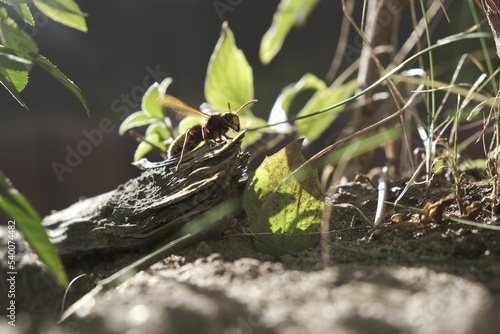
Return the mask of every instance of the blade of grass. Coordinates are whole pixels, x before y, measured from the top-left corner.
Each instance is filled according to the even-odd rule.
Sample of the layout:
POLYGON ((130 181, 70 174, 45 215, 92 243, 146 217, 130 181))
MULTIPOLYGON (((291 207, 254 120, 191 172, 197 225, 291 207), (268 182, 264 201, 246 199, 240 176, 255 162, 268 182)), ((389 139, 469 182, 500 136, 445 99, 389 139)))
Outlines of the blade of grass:
MULTIPOLYGON (((488 55, 486 43, 484 39, 485 38, 480 38, 480 43, 484 54, 487 67, 490 75, 494 72, 490 57, 488 55)), ((469 0, 468 2, 473 19, 476 25, 478 31, 481 32, 481 27, 480 22, 477 15, 476 7, 473 0, 469 0)), ((495 91, 499 88, 497 83, 496 78, 493 77, 491 83, 492 81, 492 87, 493 91, 495 91)))
POLYGON ((384 82, 390 77, 392 76, 414 60, 429 52, 430 50, 434 50, 451 44, 460 41, 464 41, 470 39, 476 39, 482 37, 491 38, 491 35, 484 33, 470 33, 468 34, 462 34, 451 36, 445 39, 440 40, 435 44, 415 54, 388 72, 370 86, 349 98, 334 104, 330 106, 307 115, 299 117, 291 118, 288 120, 265 125, 249 129, 246 131, 254 131, 286 123, 305 119, 323 114, 353 101, 373 90, 384 82))
POLYGON ((50 241, 37 213, 23 195, 17 189, 13 187, 9 180, 0 171, 0 208, 4 210, 8 216, 12 218, 15 227, 19 229, 32 250, 47 267, 54 276, 61 284, 62 286, 66 287, 68 283, 68 279, 62 265, 62 262, 54 246, 50 241))
MULTIPOLYGON (((434 138, 435 124, 436 118, 435 97, 435 93, 432 89, 430 92, 430 113, 428 108, 427 114, 428 138, 429 136, 428 145, 428 154, 425 155, 426 163, 426 182, 429 182, 431 175, 431 159, 433 156, 434 138)), ((424 21, 425 23, 425 28, 427 43, 427 45, 432 45, 431 43, 429 23, 427 16, 427 12, 425 6, 424 0, 420 0, 420 3, 424 21)), ((433 54, 433 50, 429 50, 428 54, 429 60, 429 66, 430 76, 427 82, 427 86, 429 82, 434 82, 434 69, 433 54)))

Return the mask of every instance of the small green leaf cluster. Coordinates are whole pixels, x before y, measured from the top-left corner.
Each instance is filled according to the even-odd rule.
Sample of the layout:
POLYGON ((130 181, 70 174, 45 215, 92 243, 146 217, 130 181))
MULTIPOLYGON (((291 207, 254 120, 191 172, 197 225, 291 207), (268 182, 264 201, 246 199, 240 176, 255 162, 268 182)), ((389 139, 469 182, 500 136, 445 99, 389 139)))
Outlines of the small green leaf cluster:
POLYGON ((156 82, 148 88, 142 99, 141 106, 141 110, 133 113, 124 120, 120 126, 118 134, 122 135, 131 129, 143 126, 148 126, 145 134, 137 148, 134 155, 134 161, 139 160, 154 148, 158 148, 163 152, 167 151, 167 140, 172 137, 173 133, 172 126, 170 118, 164 116, 159 97, 166 93, 167 88, 172 82, 173 78, 166 78, 160 83, 156 82))
MULTIPOLYGON (((27 85, 30 71, 34 64, 38 65, 60 82, 77 97, 88 113, 89 109, 87 102, 80 89, 47 59, 38 53, 38 48, 35 42, 9 15, 6 7, 0 7, 0 82, 20 105, 28 109, 20 94, 27 85)), ((45 15, 58 22, 81 31, 87 32, 85 15, 73 0, 33 0, 33 4, 45 15)), ((14 9, 23 22, 31 26, 35 26, 35 21, 25 0, 0 0, 0 1, 14 9)))
MULTIPOLYGON (((205 82, 205 98, 207 102, 220 112, 228 111, 228 102, 234 110, 254 98, 253 71, 242 51, 237 47, 233 33, 225 23, 222 28, 220 37, 216 45, 209 62, 205 82)), ((199 117, 189 116, 181 120, 177 128, 173 129, 171 120, 163 111, 159 98, 166 93, 167 88, 172 82, 173 78, 167 78, 161 83, 153 83, 142 98, 141 110, 132 114, 123 121, 118 132, 122 135, 128 131, 137 127, 148 126, 134 154, 134 161, 141 159, 155 147, 163 152, 167 152, 167 147, 172 138, 187 131, 190 127, 196 124, 203 124, 204 120, 199 117)), ((254 116, 248 107, 238 113, 242 129, 266 125, 265 121, 254 116)), ((258 139, 261 135, 257 133, 251 133, 242 144, 245 145, 258 139)))

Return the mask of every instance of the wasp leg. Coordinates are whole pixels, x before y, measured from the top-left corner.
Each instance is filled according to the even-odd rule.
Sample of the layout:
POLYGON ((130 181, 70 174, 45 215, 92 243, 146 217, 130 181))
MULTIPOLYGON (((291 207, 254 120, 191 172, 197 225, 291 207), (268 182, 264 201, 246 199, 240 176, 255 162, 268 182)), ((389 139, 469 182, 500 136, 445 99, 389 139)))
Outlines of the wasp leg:
POLYGON ((195 138, 194 137, 191 132, 192 130, 193 129, 188 129, 185 134, 184 142, 183 145, 179 159, 179 161, 174 171, 177 172, 179 169, 179 167, 183 159, 186 148, 191 138, 195 138))
POLYGON ((207 143, 208 146, 212 148, 214 146, 213 142, 217 143, 217 139, 211 136, 211 135, 206 127, 203 127, 202 130, 202 136, 203 140, 207 143))

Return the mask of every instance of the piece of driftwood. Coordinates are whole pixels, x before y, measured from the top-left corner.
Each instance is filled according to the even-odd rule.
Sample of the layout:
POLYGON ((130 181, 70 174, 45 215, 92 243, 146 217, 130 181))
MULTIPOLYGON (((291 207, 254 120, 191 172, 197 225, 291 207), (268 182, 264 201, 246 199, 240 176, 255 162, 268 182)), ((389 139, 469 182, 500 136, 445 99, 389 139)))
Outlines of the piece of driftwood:
POLYGON ((60 254, 65 258, 96 252, 105 252, 126 249, 138 249, 153 245, 196 217, 229 198, 235 198, 239 192, 239 187, 245 182, 248 154, 241 151, 240 145, 244 132, 232 140, 212 147, 207 144, 185 156, 178 173, 171 170, 177 163, 177 158, 155 163, 149 162, 144 159, 135 164, 143 171, 140 176, 125 183, 113 191, 80 201, 65 209, 45 217, 42 222, 60 254))

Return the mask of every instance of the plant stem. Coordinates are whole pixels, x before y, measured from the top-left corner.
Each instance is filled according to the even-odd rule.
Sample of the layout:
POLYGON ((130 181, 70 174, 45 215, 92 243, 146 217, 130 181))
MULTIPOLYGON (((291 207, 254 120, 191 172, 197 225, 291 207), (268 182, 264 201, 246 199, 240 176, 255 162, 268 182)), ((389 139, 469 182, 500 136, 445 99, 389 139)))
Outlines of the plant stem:
MULTIPOLYGON (((494 72, 490 57, 488 55, 487 46, 483 37, 479 38, 481 46, 482 49, 485 57, 486 64, 488 69, 488 73, 491 75, 494 72)), ((479 20, 477 15, 476 8, 474 4, 473 0, 468 1, 471 12, 473 19, 478 31, 481 32, 481 28, 479 20)), ((495 77, 493 76, 491 81, 493 87, 493 91, 496 91, 498 89, 498 85, 495 77)))
MULTIPOLYGON (((429 184, 431 169, 431 160, 434 155, 434 141, 435 115, 435 90, 430 90, 431 105, 430 106, 430 114, 428 111, 428 138, 426 160, 426 180, 429 184)), ((426 10, 425 5, 423 0, 420 1, 421 8, 425 24, 425 28, 427 43, 428 46, 431 46, 430 29, 426 10)), ((430 80, 432 83, 434 80, 433 51, 429 49, 428 56, 429 54, 430 80)))

